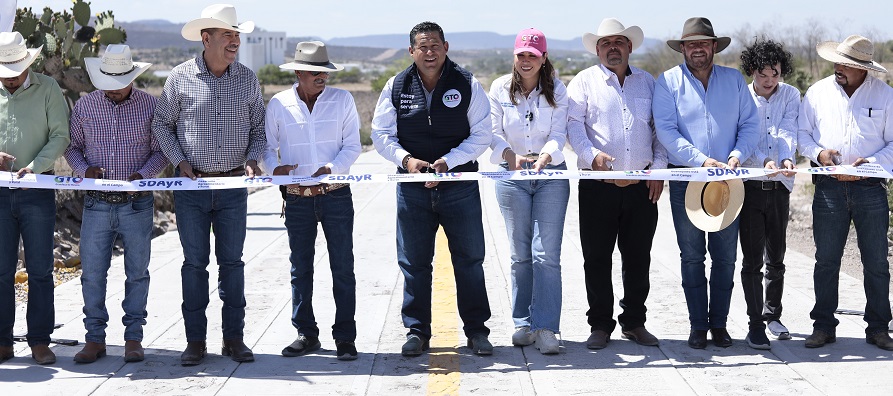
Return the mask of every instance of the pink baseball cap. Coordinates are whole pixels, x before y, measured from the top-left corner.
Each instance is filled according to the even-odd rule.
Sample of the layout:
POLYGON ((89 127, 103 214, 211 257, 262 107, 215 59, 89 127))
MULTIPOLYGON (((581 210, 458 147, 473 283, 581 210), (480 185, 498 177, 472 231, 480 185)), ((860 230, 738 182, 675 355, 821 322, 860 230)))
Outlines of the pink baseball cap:
POLYGON ((545 35, 540 30, 533 28, 529 28, 521 31, 516 38, 514 48, 514 54, 518 54, 524 52, 530 52, 538 56, 543 56, 543 53, 547 53, 547 44, 545 35))

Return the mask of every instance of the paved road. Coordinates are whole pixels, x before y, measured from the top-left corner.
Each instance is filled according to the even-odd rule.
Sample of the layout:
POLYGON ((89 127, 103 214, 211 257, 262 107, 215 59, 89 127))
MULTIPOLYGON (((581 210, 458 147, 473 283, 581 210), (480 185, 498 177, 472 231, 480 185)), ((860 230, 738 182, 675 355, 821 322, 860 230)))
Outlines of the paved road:
MULTIPOLYGON (((793 340, 773 342, 772 351, 755 351, 743 343, 747 321, 740 286, 735 289, 728 328, 735 341, 733 347, 692 350, 686 344, 689 329, 679 273, 678 255, 666 191, 659 204, 661 215, 654 247, 648 328, 662 340, 660 347, 644 347, 623 339, 616 330, 606 350, 588 351, 584 344, 589 333, 578 229, 576 187, 572 187, 562 258, 563 270, 562 353, 545 357, 532 347, 512 348, 507 239, 491 181, 481 182, 487 254, 484 266, 493 315, 488 323, 496 350, 491 358, 471 355, 457 318, 447 251, 438 248, 435 261, 435 333, 430 354, 408 359, 399 355, 405 332, 399 316, 403 287, 395 256, 395 187, 388 184, 354 185, 353 194, 356 213, 355 240, 360 358, 353 362, 336 361, 328 329, 334 318, 330 274, 322 236, 317 242, 315 310, 323 335, 323 351, 306 357, 284 358, 278 352, 297 336, 290 322, 289 253, 283 220, 279 218, 281 200, 276 189, 261 190, 249 197, 248 240, 245 247, 247 310, 245 335, 258 360, 240 365, 220 355, 220 302, 213 290, 209 311, 209 355, 199 367, 180 367, 179 355, 186 342, 179 306, 181 250, 176 231, 153 240, 152 277, 145 340, 147 359, 140 363, 124 363, 120 304, 123 293, 122 259, 113 261, 107 304, 110 310, 109 356, 89 365, 74 364, 71 359, 80 347, 54 346, 59 362, 51 366, 33 366, 25 343, 16 344, 16 357, 0 365, 0 395, 49 394, 389 394, 595 394, 835 394, 890 394, 893 390, 893 352, 885 352, 865 343, 861 316, 841 316, 837 343, 818 349, 805 349, 803 339, 812 331, 808 313, 814 303, 811 276, 812 259, 789 250, 784 322, 792 329, 793 340)), ((65 324, 54 336, 83 340, 80 283, 75 280, 56 288, 56 322, 65 324)), ((847 275, 841 275, 841 308, 862 309, 865 301, 860 283, 847 275)), ((354 167, 355 172, 389 173, 394 169, 374 152, 364 153, 354 167)), ((24 330, 24 309, 17 311, 17 331, 24 330)), ((614 269, 615 284, 619 284, 620 270, 614 269)))

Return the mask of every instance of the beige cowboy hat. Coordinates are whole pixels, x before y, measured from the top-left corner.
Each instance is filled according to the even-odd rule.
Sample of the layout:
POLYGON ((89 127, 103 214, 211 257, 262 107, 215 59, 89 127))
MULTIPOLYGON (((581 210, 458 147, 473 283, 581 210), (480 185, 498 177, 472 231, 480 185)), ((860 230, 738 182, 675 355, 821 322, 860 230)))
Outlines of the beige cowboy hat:
POLYGON ((117 90, 125 88, 150 67, 152 63, 138 62, 134 62, 132 59, 131 51, 128 45, 118 44, 112 44, 107 47, 101 58, 92 57, 84 58, 85 66, 91 81, 96 88, 102 90, 117 90))
POLYGON ((732 179, 728 180, 701 182, 697 181, 689 182, 685 196, 685 209, 689 219, 695 227, 707 232, 714 232, 722 230, 735 221, 741 211, 744 199, 744 187, 742 179, 732 179))
POLYGON ((343 66, 330 62, 325 44, 319 41, 311 41, 307 42, 301 42, 297 44, 293 62, 280 65, 280 69, 293 70, 325 72, 331 72, 343 70, 343 66))
POLYGON ((606 18, 600 24, 596 33, 584 33, 582 40, 584 47, 593 54, 597 54, 597 47, 598 41, 602 38, 612 36, 626 36, 632 43, 632 50, 636 49, 644 42, 644 34, 641 28, 637 26, 626 27, 618 20, 614 18, 606 18))
POLYGON ((201 14, 201 18, 190 21, 182 28, 181 33, 184 38, 191 41, 201 41, 201 30, 215 28, 220 28, 235 31, 241 33, 250 33, 254 30, 255 24, 251 21, 247 21, 240 24, 237 21, 236 11, 234 6, 229 4, 215 4, 205 8, 201 14))
POLYGON ((717 44, 716 54, 727 48, 731 42, 731 37, 716 37, 712 24, 707 18, 701 17, 693 17, 685 21, 681 38, 677 40, 669 40, 666 42, 669 47, 677 52, 681 52, 681 44, 686 41, 707 40, 716 40, 717 44))
POLYGON ((885 68, 873 60, 874 44, 868 39, 858 35, 851 35, 840 43, 830 41, 817 44, 816 49, 819 56, 828 61, 856 68, 884 73, 888 72, 885 68))
POLYGON ((2 32, 0 35, 0 78, 12 78, 20 76, 26 70, 27 70, 41 52, 42 46, 35 49, 30 49, 26 48, 26 43, 20 32, 2 32))

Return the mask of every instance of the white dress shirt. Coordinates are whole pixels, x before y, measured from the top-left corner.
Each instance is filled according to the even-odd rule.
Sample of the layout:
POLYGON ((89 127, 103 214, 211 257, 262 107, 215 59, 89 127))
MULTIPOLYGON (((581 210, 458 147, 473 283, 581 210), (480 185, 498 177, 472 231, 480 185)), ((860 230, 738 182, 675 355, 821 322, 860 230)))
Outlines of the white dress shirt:
POLYGON ((837 149, 841 154, 839 164, 851 164, 861 157, 872 163, 876 162, 886 165, 893 165, 893 89, 881 80, 869 75, 851 97, 836 83, 834 74, 821 80, 808 89, 800 108, 798 139, 800 153, 818 163, 817 156, 825 149, 837 149))
MULTIPOLYGON (((785 83, 779 83, 777 90, 767 99, 755 93, 752 82, 749 87, 756 106, 760 125, 760 141, 752 156, 744 161, 740 166, 748 168, 762 168, 767 159, 775 161, 778 167, 782 168, 782 161, 786 159, 793 161, 797 143, 797 126, 800 103, 800 93, 798 89, 785 83)), ((787 177, 779 174, 773 177, 763 176, 747 179, 748 180, 764 180, 781 181, 789 191, 793 189, 794 181, 794 176, 787 177)))
POLYGON ((565 161, 562 151, 566 143, 567 107, 567 92, 565 86, 557 77, 553 77, 555 107, 553 108, 542 94, 541 87, 537 87, 526 98, 516 94, 517 105, 513 104, 511 89, 512 73, 498 78, 491 84, 489 96, 490 100, 493 138, 490 144, 492 150, 491 162, 497 164, 503 162, 502 153, 507 147, 520 156, 544 153, 550 154, 552 160, 549 164, 560 165, 565 161))
MULTIPOLYGON (((361 152, 358 116, 354 99, 348 91, 336 88, 326 87, 318 97, 311 113, 307 106, 299 97, 297 91, 297 83, 292 88, 278 93, 270 100, 266 110, 266 132, 267 142, 263 158, 264 171, 270 175, 278 165, 298 165, 290 174, 297 176, 310 176, 322 166, 328 166, 334 174, 347 174, 361 152)), ((302 185, 312 185, 317 183, 302 183, 302 185)))
POLYGON ((589 169, 598 153, 603 151, 615 158, 612 164, 614 170, 666 169, 668 161, 666 150, 656 137, 652 115, 652 97, 655 81, 651 75, 640 69, 630 66, 622 87, 615 73, 601 65, 595 65, 577 74, 568 86, 568 138, 578 157, 578 168, 589 169))
MULTIPOLYGON (((467 113, 468 122, 470 127, 470 135, 458 146, 452 149, 443 157, 449 169, 475 160, 485 151, 491 142, 490 105, 486 92, 476 78, 472 78, 471 89, 471 99, 467 113)), ((411 154, 401 146, 397 137, 397 113, 391 99, 394 81, 395 77, 391 77, 387 82, 381 93, 380 97, 376 106, 372 122, 372 137, 375 148, 382 156, 400 167, 405 156, 411 154)), ((430 93, 426 92, 426 96, 430 97, 430 93)))

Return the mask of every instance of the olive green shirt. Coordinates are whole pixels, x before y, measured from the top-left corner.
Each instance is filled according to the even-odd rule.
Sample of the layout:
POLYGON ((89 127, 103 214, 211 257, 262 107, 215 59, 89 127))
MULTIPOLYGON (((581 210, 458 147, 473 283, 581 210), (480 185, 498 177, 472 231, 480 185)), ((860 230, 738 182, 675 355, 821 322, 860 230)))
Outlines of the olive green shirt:
POLYGON ((12 95, 0 84, 0 150, 15 157, 14 170, 29 168, 35 173, 41 173, 52 170, 56 159, 60 157, 70 143, 69 122, 69 109, 59 85, 52 77, 29 71, 30 86, 18 88, 12 95))

